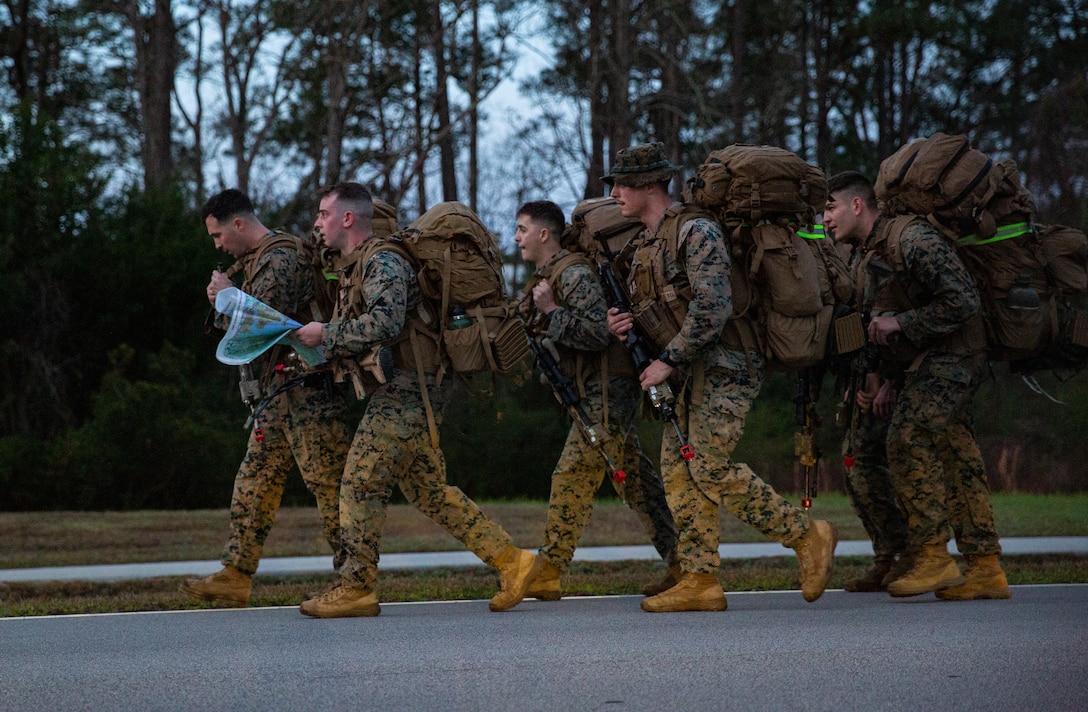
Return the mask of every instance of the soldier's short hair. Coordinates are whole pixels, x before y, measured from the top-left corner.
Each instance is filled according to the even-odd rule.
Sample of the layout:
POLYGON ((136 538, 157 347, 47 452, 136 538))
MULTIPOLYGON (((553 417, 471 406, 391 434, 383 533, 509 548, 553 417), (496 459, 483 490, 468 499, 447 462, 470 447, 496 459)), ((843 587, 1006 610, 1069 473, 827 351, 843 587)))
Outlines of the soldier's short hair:
POLYGON ((859 197, 870 210, 878 210, 878 203, 872 182, 864 175, 857 171, 845 171, 836 174, 828 180, 827 189, 829 197, 836 193, 845 193, 852 197, 859 197))
POLYGON ((319 199, 332 196, 336 202, 342 204, 346 211, 350 211, 361 223, 367 227, 371 226, 374 212, 373 199, 368 190, 361 184, 354 182, 340 182, 322 189, 319 193, 319 199))
POLYGON ((229 188, 209 198, 201 210, 201 219, 206 220, 210 215, 221 223, 237 216, 254 216, 254 207, 247 195, 235 188, 229 188))
POLYGON ((557 239, 562 235, 565 224, 565 217, 561 208, 554 202, 545 200, 525 202, 518 210, 516 216, 525 215, 536 223, 549 230, 557 239))

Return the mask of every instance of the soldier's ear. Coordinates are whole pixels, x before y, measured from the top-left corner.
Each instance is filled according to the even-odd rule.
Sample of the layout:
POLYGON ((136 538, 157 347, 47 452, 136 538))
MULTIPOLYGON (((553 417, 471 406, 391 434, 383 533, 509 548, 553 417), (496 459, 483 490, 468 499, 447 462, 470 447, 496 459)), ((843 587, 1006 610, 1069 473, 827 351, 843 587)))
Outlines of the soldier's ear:
POLYGON ((349 210, 343 212, 343 225, 346 229, 350 227, 356 222, 354 213, 349 210))

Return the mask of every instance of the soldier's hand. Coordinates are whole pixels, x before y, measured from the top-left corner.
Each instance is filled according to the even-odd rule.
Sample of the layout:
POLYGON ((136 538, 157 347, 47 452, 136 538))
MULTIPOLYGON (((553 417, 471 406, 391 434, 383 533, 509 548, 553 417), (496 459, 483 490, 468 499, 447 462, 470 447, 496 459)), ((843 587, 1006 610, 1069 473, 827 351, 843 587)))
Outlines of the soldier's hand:
POLYGON ((308 347, 315 347, 321 344, 322 337, 321 333, 323 324, 317 322, 311 322, 295 330, 295 335, 299 342, 308 347))
POLYGON ((627 332, 633 328, 634 322, 633 316, 628 312, 621 313, 618 309, 613 307, 608 310, 607 318, 609 330, 613 335, 622 340, 626 337, 627 332))
POLYGON ((880 387, 873 402, 874 414, 879 417, 883 418, 888 417, 893 413, 895 405, 897 394, 892 381, 884 381, 880 387))
POLYGON ((234 286, 232 281, 224 274, 218 270, 214 270, 206 290, 207 296, 210 303, 214 306, 218 292, 234 286))
POLYGON ((640 376, 640 383, 643 390, 647 390, 652 386, 659 385, 667 380, 674 370, 671 366, 659 360, 655 359, 646 367, 640 376))
POLYGON ((892 335, 899 333, 901 329, 897 316, 891 315, 874 316, 869 325, 868 332, 869 340, 878 345, 884 346, 888 344, 892 335))
POLYGON ((553 291, 549 283, 545 280, 541 280, 532 290, 532 295, 533 301, 537 309, 545 314, 549 314, 558 307, 555 301, 553 291))

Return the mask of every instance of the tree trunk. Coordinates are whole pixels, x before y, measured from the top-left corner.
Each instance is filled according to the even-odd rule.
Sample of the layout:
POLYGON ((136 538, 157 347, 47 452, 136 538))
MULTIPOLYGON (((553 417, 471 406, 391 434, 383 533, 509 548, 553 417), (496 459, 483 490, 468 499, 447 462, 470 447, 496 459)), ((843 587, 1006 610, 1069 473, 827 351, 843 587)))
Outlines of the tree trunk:
POLYGON ((450 113, 448 90, 448 77, 446 59, 445 34, 441 11, 441 0, 434 0, 432 7, 432 51, 435 64, 435 107, 437 123, 437 142, 439 146, 443 201, 457 201, 457 187, 455 157, 455 145, 450 113))
POLYGON ((143 135, 141 145, 141 159, 143 164, 145 188, 149 190, 161 190, 167 188, 175 177, 176 172, 172 152, 171 98, 174 86, 177 59, 176 42, 176 28, 171 8, 171 0, 155 0, 153 14, 149 16, 141 15, 135 2, 131 7, 136 49, 136 87, 140 104, 143 135))

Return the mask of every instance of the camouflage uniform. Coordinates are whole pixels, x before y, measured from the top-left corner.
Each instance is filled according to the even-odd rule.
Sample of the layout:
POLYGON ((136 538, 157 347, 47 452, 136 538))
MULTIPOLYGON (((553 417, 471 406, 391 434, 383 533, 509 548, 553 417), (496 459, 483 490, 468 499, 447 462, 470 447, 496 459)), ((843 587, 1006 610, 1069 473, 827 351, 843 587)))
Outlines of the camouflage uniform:
MULTIPOLYGON (((499 553, 513 545, 511 537, 496 523, 490 520, 459 488, 447 484, 444 454, 431 440, 423 394, 414 366, 398 356, 393 374, 386 383, 373 390, 350 447, 343 473, 340 516, 346 560, 340 571, 344 583, 373 591, 376 586, 381 535, 393 486, 397 485, 411 504, 440 525, 486 563, 493 565, 499 553)), ((340 302, 332 323, 322 326, 322 344, 331 358, 351 358, 363 354, 376 345, 398 339, 420 301, 420 290, 411 264, 397 252, 382 249, 348 264, 341 280, 340 302), (357 279, 358 293, 350 288, 357 279)), ((427 394, 438 425, 448 395, 448 381, 436 387, 434 375, 425 375, 427 394)), ((355 251, 366 250, 366 242, 355 251)))
POLYGON ((981 346, 973 346, 969 335, 982 307, 977 288, 949 240, 920 219, 904 228, 899 244, 904 271, 897 273, 897 281, 911 307, 897 313, 903 339, 923 350, 907 365, 888 432, 887 453, 896 494, 907 515, 910 546, 946 545, 954 529, 961 554, 984 556, 1000 554, 983 462, 973 434, 969 403, 986 373, 986 358, 981 346))
MULTIPOLYGON (((315 496, 325 538, 334 553, 334 568, 338 569, 343 560, 340 546, 339 491, 348 438, 344 399, 320 385, 304 385, 286 391, 275 397, 263 411, 250 434, 246 453, 236 475, 231 507, 231 534, 222 556, 221 562, 251 576, 257 569, 263 545, 270 531, 280 504, 287 476, 297 463, 308 490, 315 496), (264 442, 257 442, 254 433, 258 427, 263 431, 264 442)), ((241 289, 264 303, 290 316, 297 316, 307 308, 313 293, 312 272, 294 249, 276 247, 258 258, 259 246, 241 259, 246 278, 241 289)), ((284 354, 283 348, 275 348, 255 362, 254 366, 262 373, 262 393, 269 394, 283 383, 285 376, 271 369, 284 354)), ((216 325, 225 326, 227 321, 220 315, 216 325)))
MULTIPOLYGON (((795 548, 809 531, 810 519, 804 511, 786 501, 746 465, 729 459, 742 433, 744 420, 763 382, 765 365, 761 354, 728 349, 722 341, 723 330, 733 311, 731 284, 731 257, 718 223, 698 218, 686 221, 680 229, 679 255, 664 254, 665 273, 670 285, 690 284, 692 295, 682 327, 664 349, 662 356, 679 365, 673 375, 674 382, 681 383, 676 409, 681 428, 695 451, 694 460, 684 462, 668 430, 663 434, 661 465, 668 502, 678 530, 677 558, 684 573, 710 574, 720 566, 718 509, 721 505, 741 520, 787 547, 795 548)), ((632 267, 632 275, 640 269, 640 251, 632 267)), ((657 238, 651 235, 643 244, 657 238)))
MULTIPOLYGON (((845 454, 848 450, 854 454, 855 465, 846 471, 845 486, 853 508, 871 540, 875 556, 892 558, 904 552, 907 540, 906 517, 896 499, 887 460, 886 441, 890 418, 876 416, 871 411, 854 413, 857 420, 852 443, 848 442, 850 435, 848 430, 843 445, 845 454)), ((849 255, 848 266, 856 283, 857 275, 864 253, 856 244, 849 255)), ((870 236, 881 229, 883 221, 879 219, 873 226, 870 236)), ((856 361, 863 362, 868 360, 864 350, 854 357, 856 361)), ((855 363, 851 366, 856 370, 863 369, 862 363, 855 363)))
MULTIPOLYGON (((605 422, 601 360, 626 361, 626 373, 608 379, 607 427, 610 438, 604 445, 615 463, 629 475, 624 483, 611 483, 623 501, 639 516, 660 556, 671 565, 677 538, 661 480, 642 450, 637 435, 637 416, 642 394, 625 348, 611 338, 607 325, 607 308, 603 291, 587 260, 573 261, 557 275, 551 272, 570 260, 565 249, 552 256, 525 289, 529 293, 538 280, 545 279, 552 285, 558 307, 546 316, 531 308, 527 320, 536 338, 548 338, 559 352, 561 370, 576 381, 583 410, 593 424, 605 422)), ((544 547, 539 551, 561 574, 568 568, 576 546, 589 523, 595 494, 607 472, 601 454, 583 438, 577 425, 573 423, 553 473, 544 547)))

